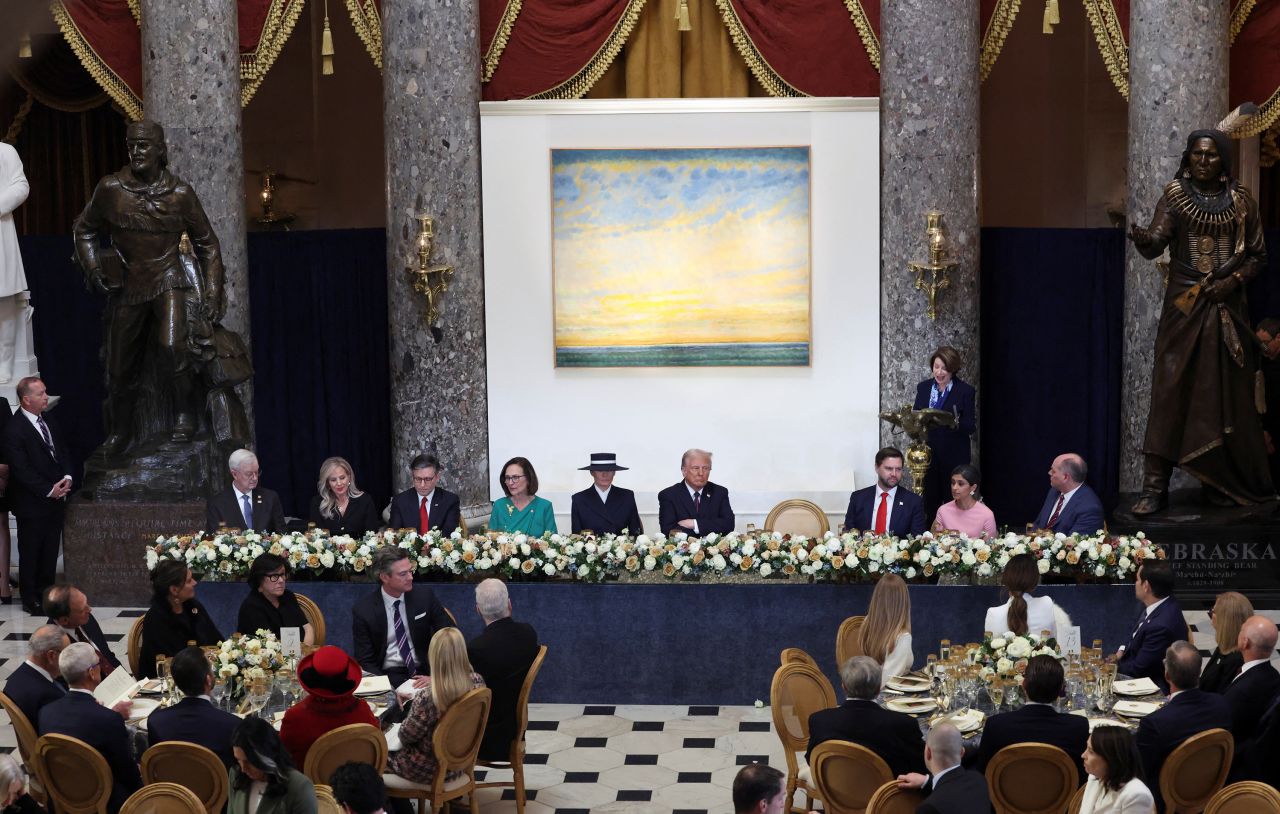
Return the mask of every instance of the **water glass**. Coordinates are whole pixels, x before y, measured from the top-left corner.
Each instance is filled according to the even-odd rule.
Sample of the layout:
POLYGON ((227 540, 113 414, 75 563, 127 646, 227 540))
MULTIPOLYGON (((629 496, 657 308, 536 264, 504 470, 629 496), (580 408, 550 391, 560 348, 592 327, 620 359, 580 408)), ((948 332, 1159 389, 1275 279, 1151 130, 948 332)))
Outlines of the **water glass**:
POLYGON ((219 709, 225 709, 224 703, 228 697, 227 681, 220 677, 216 679, 211 692, 211 700, 214 706, 219 709))
POLYGON ((943 639, 940 641, 939 660, 946 663, 950 658, 951 642, 949 639, 943 639))

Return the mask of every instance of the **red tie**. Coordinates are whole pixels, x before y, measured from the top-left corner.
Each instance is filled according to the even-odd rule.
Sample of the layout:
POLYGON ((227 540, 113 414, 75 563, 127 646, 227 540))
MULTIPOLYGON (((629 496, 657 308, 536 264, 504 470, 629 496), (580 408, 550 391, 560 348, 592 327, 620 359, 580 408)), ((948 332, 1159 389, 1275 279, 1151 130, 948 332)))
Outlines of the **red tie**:
POLYGON ((881 492, 881 500, 876 513, 874 529, 874 533, 878 535, 884 534, 886 530, 887 520, 887 504, 888 492, 881 492))
POLYGON ((77 635, 80 642, 87 643, 94 647, 99 659, 99 664, 101 671, 100 677, 105 678, 113 671, 114 667, 110 661, 84 633, 80 628, 77 628, 77 635))
POLYGON ((427 498, 422 496, 420 506, 420 534, 426 534, 430 529, 428 508, 427 507, 427 498))
POLYGON ((1064 504, 1065 494, 1060 493, 1054 509, 1047 523, 1047 528, 1051 530, 1053 529, 1058 519, 1064 504))

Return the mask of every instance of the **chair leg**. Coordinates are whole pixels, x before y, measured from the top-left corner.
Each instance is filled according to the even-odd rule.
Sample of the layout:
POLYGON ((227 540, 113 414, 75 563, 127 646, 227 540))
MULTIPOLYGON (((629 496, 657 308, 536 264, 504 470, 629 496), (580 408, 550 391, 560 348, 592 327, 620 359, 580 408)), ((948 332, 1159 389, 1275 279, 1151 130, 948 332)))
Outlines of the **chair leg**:
POLYGON ((789 776, 787 783, 785 807, 785 811, 790 812, 794 811, 793 807, 794 797, 796 789, 796 780, 794 776, 789 776))
POLYGON ((468 794, 468 796, 470 807, 470 814, 480 814, 478 799, 477 794, 477 790, 473 788, 468 794))
POLYGON ((526 794, 524 777, 523 772, 523 761, 513 763, 513 777, 515 792, 517 814, 524 814, 526 799, 526 794))

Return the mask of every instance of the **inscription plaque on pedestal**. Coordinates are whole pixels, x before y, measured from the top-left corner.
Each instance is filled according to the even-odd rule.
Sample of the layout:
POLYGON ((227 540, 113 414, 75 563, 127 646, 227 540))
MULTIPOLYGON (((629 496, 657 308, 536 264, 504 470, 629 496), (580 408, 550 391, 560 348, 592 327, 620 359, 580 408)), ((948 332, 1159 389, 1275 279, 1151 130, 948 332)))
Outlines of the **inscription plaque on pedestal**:
POLYGON ((200 529, 206 522, 205 502, 176 503, 107 503, 73 499, 68 506, 63 535, 65 577, 84 591, 92 603, 108 606, 145 607, 150 603, 151 588, 143 549, 160 535, 168 535, 179 529, 200 529))

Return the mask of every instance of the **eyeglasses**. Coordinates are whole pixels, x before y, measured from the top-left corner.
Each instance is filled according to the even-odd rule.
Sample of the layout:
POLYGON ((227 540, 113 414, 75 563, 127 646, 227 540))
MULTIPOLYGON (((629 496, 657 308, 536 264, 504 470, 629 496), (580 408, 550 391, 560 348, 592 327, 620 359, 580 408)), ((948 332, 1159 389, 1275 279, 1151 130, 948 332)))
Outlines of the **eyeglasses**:
POLYGON ((438 479, 438 475, 434 475, 427 477, 419 477, 415 476, 411 479, 414 484, 429 484, 434 482, 438 479))
POLYGON ((525 478, 526 476, 522 474, 513 475, 503 476, 503 480, 509 483, 513 483, 525 478))
POLYGON ((271 582, 283 582, 287 579, 287 575, 284 571, 279 573, 275 573, 264 575, 264 579, 271 582))

